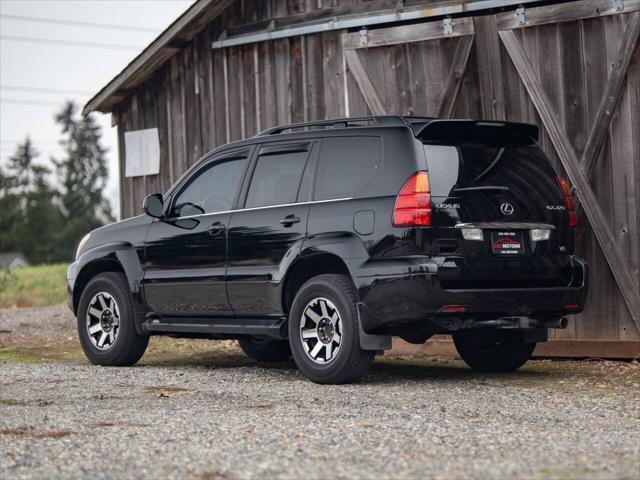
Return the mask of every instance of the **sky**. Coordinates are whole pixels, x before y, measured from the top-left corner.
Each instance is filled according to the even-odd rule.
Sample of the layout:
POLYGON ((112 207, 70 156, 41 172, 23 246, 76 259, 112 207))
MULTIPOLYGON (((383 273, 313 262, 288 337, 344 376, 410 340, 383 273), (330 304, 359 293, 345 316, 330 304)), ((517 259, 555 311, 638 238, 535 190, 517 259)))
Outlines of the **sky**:
MULTIPOLYGON (((194 0, 0 0, 0 164, 4 165, 10 155, 15 152, 17 143, 29 136, 40 154, 39 161, 50 166, 50 156, 60 156, 62 152, 59 142, 61 133, 53 118, 65 100, 73 100, 81 106, 113 78, 161 32, 192 4, 194 0)), ((117 129, 111 126, 110 115, 95 113, 95 117, 103 131, 103 146, 108 149, 109 177, 105 195, 111 201, 114 213, 119 214, 119 198, 117 152, 117 129)))

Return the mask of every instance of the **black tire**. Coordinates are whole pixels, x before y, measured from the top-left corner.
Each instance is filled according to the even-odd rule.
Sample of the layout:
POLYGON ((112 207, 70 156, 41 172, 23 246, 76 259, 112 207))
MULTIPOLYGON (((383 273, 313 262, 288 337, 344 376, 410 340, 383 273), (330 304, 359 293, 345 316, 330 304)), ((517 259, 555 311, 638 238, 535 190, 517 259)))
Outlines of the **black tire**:
POLYGON ((474 370, 482 372, 507 372, 516 370, 526 363, 531 357, 537 343, 526 343, 521 333, 516 331, 490 331, 488 332, 458 334, 453 336, 454 343, 459 354, 466 364, 474 370))
POLYGON ((123 274, 115 272, 105 272, 94 277, 88 284, 82 294, 79 304, 77 315, 77 323, 80 342, 84 352, 90 362, 97 365, 112 366, 126 366, 135 364, 143 355, 149 342, 149 335, 139 335, 136 331, 134 321, 133 304, 129 287, 126 278, 123 274), (87 313, 92 299, 102 292, 111 295, 117 304, 119 315, 119 323, 118 332, 112 344, 106 349, 101 349, 94 345, 89 333, 87 323, 87 313))
POLYGON ((359 340, 359 330, 355 289, 349 277, 343 275, 325 274, 313 278, 306 282, 298 291, 293 302, 289 317, 289 340, 294 360, 299 368, 307 378, 316 383, 327 384, 342 384, 354 382, 362 377, 368 370, 373 362, 376 352, 361 350, 359 340), (328 299, 336 308, 339 314, 341 327, 339 348, 335 349, 335 356, 326 363, 322 364, 317 363, 307 355, 300 331, 303 314, 309 303, 318 298, 328 299))
POLYGON ((291 350, 289 344, 286 340, 279 340, 266 337, 260 338, 248 336, 238 339, 239 346, 248 357, 258 362, 279 362, 288 360, 291 356, 291 350))

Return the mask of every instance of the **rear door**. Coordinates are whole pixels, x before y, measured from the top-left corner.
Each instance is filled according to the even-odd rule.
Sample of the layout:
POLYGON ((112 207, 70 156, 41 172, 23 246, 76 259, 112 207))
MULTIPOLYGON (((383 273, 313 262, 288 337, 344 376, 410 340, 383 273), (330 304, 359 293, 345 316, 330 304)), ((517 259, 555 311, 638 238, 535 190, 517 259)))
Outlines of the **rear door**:
POLYGON ((294 257, 290 252, 306 235, 313 168, 310 158, 317 148, 317 141, 297 141, 263 145, 251 167, 253 171, 244 190, 244 208, 233 213, 228 230, 228 253, 227 290, 231 306, 236 316, 282 315, 281 284, 286 267, 286 262, 294 257))
POLYGON ((573 229, 569 226, 567 208, 557 176, 543 153, 536 145, 520 146, 461 142, 455 145, 430 144, 424 145, 429 174, 432 200, 433 250, 436 254, 454 251, 465 259, 459 262, 459 268, 451 271, 451 286, 477 288, 560 285, 568 283, 567 254, 573 252, 573 229))

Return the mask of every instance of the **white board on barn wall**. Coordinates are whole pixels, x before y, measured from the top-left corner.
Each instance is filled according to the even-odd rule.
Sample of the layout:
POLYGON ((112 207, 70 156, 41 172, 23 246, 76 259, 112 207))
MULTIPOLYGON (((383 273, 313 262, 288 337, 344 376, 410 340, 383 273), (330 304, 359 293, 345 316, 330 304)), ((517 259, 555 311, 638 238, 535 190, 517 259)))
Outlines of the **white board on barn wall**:
POLYGON ((160 154, 159 137, 157 128, 148 129, 125 132, 125 157, 126 161, 125 168, 125 177, 130 177, 159 174, 160 154))

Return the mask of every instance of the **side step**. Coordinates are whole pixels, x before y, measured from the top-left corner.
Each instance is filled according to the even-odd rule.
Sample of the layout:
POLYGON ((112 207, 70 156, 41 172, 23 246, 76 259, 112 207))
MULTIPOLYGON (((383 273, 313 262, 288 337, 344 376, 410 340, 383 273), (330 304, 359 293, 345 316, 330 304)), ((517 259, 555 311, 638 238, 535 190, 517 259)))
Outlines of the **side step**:
POLYGON ((282 317, 272 318, 241 318, 229 319, 207 318, 182 318, 157 317, 143 321, 142 328, 149 333, 169 333, 218 334, 267 336, 279 339, 287 339, 286 319, 282 317))

